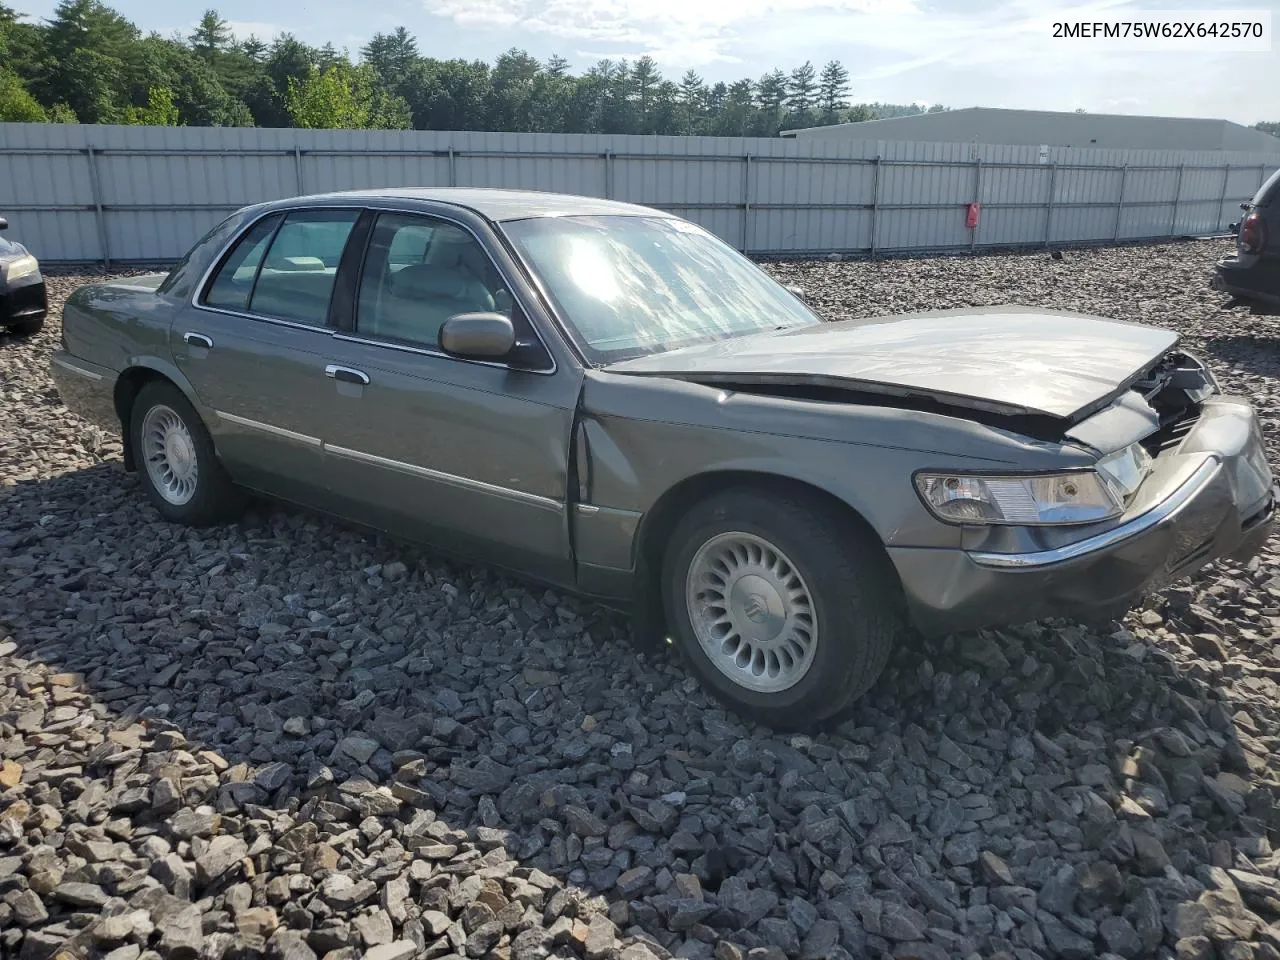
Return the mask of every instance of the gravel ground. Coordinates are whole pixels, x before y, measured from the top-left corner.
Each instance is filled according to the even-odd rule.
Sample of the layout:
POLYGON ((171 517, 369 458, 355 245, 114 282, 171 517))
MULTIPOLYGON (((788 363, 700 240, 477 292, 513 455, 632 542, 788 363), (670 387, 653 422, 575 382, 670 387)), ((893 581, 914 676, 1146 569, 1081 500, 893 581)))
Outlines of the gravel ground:
MULTIPOLYGON (((1103 633, 1062 622, 903 644, 884 680, 838 732, 778 738, 724 713, 667 657, 636 655, 616 614, 431 556, 300 511, 259 505, 238 525, 198 532, 161 523, 121 468, 119 443, 66 413, 44 368, 59 325, 28 343, 0 336, 0 957, 370 957, 626 958, 1061 957, 1280 958, 1280 762, 1280 569, 1274 547, 1245 568, 1221 564, 1168 590, 1103 633)), ((1227 388, 1252 397, 1271 431, 1280 419, 1280 321, 1229 308, 1205 285, 1210 264, 1228 247, 1220 241, 1112 250, 898 261, 770 265, 830 316, 1019 301, 1174 326, 1207 354, 1227 388)), ((55 308, 85 274, 52 277, 55 308)))

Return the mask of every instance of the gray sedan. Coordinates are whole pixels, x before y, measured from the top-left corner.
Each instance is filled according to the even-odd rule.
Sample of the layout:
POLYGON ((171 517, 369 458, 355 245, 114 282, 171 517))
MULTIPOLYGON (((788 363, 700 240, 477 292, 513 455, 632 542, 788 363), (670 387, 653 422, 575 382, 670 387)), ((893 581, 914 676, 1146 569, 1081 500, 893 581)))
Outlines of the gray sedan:
POLYGON ((1222 395, 1210 372, 1165 329, 1012 306, 826 322, 746 258, 695 224, 653 209, 583 197, 480 189, 405 189, 318 195, 246 207, 215 227, 169 273, 85 286, 69 297, 52 369, 67 405, 125 437, 126 464, 164 518, 201 525, 233 517, 246 489, 280 497, 632 609, 645 638, 671 638, 703 683, 741 713, 777 728, 807 727, 838 716, 874 683, 906 627, 941 633, 1053 616, 1114 615, 1149 589, 1227 554, 1249 557, 1269 534, 1274 492, 1257 419, 1247 401, 1222 395))

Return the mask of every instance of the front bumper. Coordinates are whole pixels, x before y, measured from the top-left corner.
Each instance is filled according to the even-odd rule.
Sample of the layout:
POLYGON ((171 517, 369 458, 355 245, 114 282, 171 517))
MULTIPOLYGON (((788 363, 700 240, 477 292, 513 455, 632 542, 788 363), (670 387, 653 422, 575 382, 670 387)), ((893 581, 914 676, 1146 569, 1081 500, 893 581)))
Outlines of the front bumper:
POLYGON ((29 278, 24 278, 12 286, 0 289, 0 328, 13 324, 45 319, 47 312, 47 290, 45 280, 38 273, 29 278))
POLYGON ((890 548, 890 554, 902 581, 913 623, 924 633, 935 634, 1063 616, 1084 617, 1132 605, 1143 594, 1193 572, 1213 559, 1228 556, 1244 560, 1256 553, 1270 533, 1277 495, 1256 418, 1247 402, 1218 397, 1206 402, 1201 418, 1175 451, 1163 451, 1129 512, 1109 524, 1078 529, 1073 539, 1016 550, 981 548, 959 549, 890 548))

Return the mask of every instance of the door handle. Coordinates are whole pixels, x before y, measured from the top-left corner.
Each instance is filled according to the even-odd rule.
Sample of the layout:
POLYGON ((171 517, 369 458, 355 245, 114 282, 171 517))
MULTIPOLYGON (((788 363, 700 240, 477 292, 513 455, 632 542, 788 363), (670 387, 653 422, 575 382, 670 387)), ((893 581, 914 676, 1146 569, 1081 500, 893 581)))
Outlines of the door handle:
POLYGON ((362 371, 356 369, 334 364, 330 364, 325 367, 325 373, 327 377, 344 382, 366 385, 370 384, 370 377, 362 371))
POLYGON ((194 332, 186 332, 183 336, 184 342, 189 345, 209 349, 213 348, 213 342, 211 338, 203 334, 194 332))

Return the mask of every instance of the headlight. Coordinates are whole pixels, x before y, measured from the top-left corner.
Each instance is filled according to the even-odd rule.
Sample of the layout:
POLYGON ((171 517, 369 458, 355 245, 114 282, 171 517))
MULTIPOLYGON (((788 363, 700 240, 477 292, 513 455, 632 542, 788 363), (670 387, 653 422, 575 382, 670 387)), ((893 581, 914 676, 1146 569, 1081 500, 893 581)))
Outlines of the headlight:
POLYGON ((924 502, 935 515, 946 522, 973 524, 1040 525, 1080 524, 1100 521, 1119 515, 1124 506, 1097 472, 1073 472, 1041 475, 995 476, 916 474, 915 482, 924 502))
POLYGON ((39 269, 38 260, 33 256, 28 254, 6 261, 0 261, 0 277, 7 283, 37 273, 39 269))
POLYGON ((1141 485, 1150 469, 1151 456, 1139 442, 1099 459, 1094 471, 1033 475, 984 476, 961 474, 920 473, 915 476, 916 486, 929 509, 942 520, 954 523, 1024 525, 1058 525, 1092 523, 1118 516, 1141 485))

